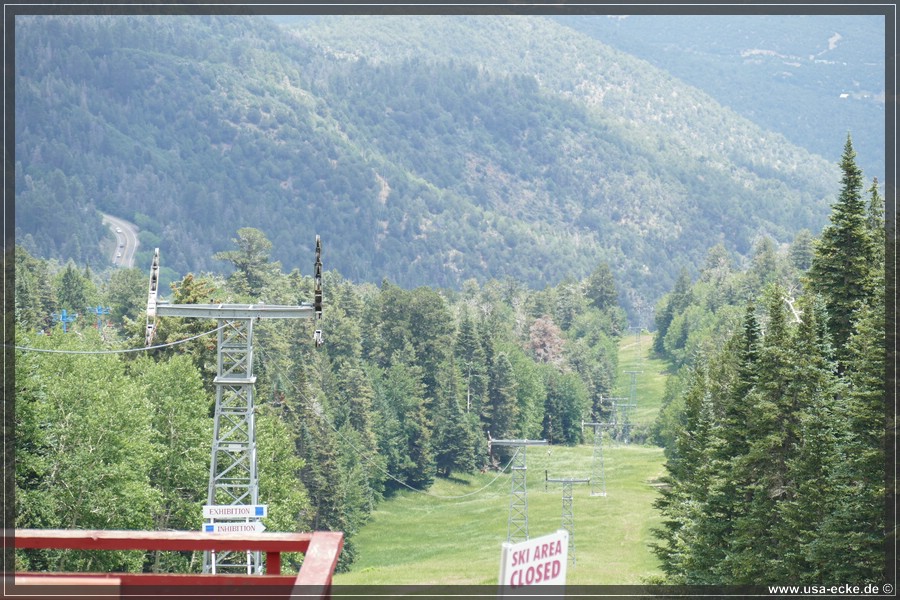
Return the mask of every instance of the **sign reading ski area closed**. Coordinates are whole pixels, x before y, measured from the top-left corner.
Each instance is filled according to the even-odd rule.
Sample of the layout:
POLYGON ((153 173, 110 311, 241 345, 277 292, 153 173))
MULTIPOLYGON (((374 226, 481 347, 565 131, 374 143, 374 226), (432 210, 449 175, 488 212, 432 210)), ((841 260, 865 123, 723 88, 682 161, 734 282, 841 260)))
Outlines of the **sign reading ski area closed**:
POLYGON ((552 585, 561 586, 565 585, 568 545, 568 531, 560 530, 555 533, 515 544, 504 543, 502 548, 500 578, 501 592, 532 585, 552 585))

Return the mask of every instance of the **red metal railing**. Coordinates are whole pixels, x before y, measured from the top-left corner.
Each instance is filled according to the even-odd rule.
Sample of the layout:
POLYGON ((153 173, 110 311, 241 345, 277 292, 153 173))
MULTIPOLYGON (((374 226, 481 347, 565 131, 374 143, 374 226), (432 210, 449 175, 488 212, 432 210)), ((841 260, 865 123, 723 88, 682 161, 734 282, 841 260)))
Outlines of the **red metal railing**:
POLYGON ((314 596, 325 597, 329 594, 333 574, 343 543, 343 534, 339 532, 213 534, 197 532, 85 530, 40 530, 16 529, 14 541, 15 548, 46 549, 178 551, 262 551, 266 557, 266 571, 264 575, 130 573, 17 573, 11 589, 7 578, 4 592, 30 597, 66 597, 58 593, 61 585, 91 588, 91 595, 97 597, 157 596, 194 598, 236 595, 268 597, 314 596), (303 552, 305 556, 297 576, 280 575, 282 552, 303 552))

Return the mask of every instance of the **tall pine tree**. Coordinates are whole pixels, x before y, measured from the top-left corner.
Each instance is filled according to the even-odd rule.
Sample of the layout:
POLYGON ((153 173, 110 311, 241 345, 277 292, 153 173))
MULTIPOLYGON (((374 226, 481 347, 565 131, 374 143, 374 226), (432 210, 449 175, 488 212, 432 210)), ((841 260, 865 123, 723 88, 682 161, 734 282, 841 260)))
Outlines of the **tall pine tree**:
POLYGON ((809 275, 811 289, 823 297, 827 309, 829 329, 836 351, 840 370, 844 370, 850 358, 847 345, 853 331, 855 313, 872 295, 871 267, 875 257, 872 238, 869 233, 867 209, 862 194, 863 180, 861 170, 857 167, 851 139, 848 134, 840 164, 842 172, 842 188, 837 201, 832 207, 829 225, 825 228, 817 245, 809 275))

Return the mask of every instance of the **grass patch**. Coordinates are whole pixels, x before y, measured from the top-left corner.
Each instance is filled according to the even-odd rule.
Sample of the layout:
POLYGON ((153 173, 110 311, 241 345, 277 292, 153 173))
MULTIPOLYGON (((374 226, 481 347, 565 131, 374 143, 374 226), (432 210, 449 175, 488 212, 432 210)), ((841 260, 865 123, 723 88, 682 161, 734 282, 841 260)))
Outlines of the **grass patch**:
POLYGON ((619 348, 619 357, 616 384, 613 396, 625 398, 630 396, 631 376, 627 371, 637 371, 635 383, 636 407, 630 415, 633 424, 647 426, 651 425, 658 415, 664 394, 666 377, 669 366, 666 361, 649 357, 653 339, 650 334, 644 333, 639 336, 627 335, 621 340, 619 348))
MULTIPOLYGON (((506 541, 511 482, 508 472, 464 475, 454 480, 438 479, 427 494, 405 491, 377 506, 370 521, 354 538, 359 553, 350 572, 335 575, 335 585, 496 585, 499 575, 501 545, 506 541)), ((567 585, 641 584, 646 577, 662 575, 656 558, 650 551, 651 529, 660 525, 661 519, 651 505, 656 496, 653 484, 663 473, 663 452, 657 447, 611 443, 603 439, 607 497, 590 496, 590 484, 578 484, 573 487, 574 530, 576 566, 569 565, 567 585)), ((552 478, 588 478, 591 474, 593 447, 591 443, 571 447, 531 447, 527 449, 529 537, 543 536, 562 527, 562 485, 550 483, 545 492, 545 469, 552 478)), ((620 348, 619 386, 628 397, 631 376, 621 374, 628 370, 644 371, 637 379, 638 406, 633 422, 650 425, 659 409, 664 389, 665 362, 649 360, 650 335, 625 337, 620 348)))

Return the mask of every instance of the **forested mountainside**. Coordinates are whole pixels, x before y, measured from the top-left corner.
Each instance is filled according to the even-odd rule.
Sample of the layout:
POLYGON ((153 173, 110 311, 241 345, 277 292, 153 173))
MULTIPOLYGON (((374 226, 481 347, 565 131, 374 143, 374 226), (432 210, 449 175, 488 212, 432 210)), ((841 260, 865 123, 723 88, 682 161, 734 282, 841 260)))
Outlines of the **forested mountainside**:
MULTIPOLYGON (((350 566, 355 556, 354 538, 381 499, 405 488, 427 489, 437 477, 496 467, 510 460, 503 447, 488 454, 488 431, 497 439, 538 438, 571 445, 583 441, 582 415, 609 418, 610 407, 603 402, 615 385, 618 340, 627 327, 610 267, 603 263, 588 278, 534 291, 515 281, 467 282, 460 292, 354 283, 331 271, 324 271, 325 309, 318 325, 325 333, 325 344, 317 349, 310 320, 262 319, 253 326, 260 499, 271 507, 265 525, 271 531, 334 530, 346 534, 340 568, 350 566)), ((217 360, 215 320, 160 318, 153 351, 143 351, 147 279, 140 269, 116 269, 108 278, 34 257, 20 247, 15 256, 16 384, 16 527, 28 528, 198 530, 207 496, 217 360), (62 307, 80 315, 64 332, 58 321, 62 307), (85 306, 109 307, 108 316, 96 317, 85 306)), ((233 275, 187 275, 175 285, 174 303, 218 303, 228 298, 265 297, 270 305, 312 300, 313 277, 284 271, 270 260, 271 245, 259 230, 244 227, 237 234, 241 243, 227 255, 233 275)), ((20 569, 198 571, 201 561, 179 553, 106 553, 19 551, 16 564, 20 569)), ((297 561, 286 557, 284 567, 295 571, 297 561)))
MULTIPOLYGON (((710 249, 695 281, 686 268, 657 306, 654 351, 673 367, 660 414, 652 429, 614 405, 621 343, 628 328, 611 268, 603 262, 587 277, 534 291, 516 280, 466 281, 458 291, 354 283, 333 271, 324 272, 325 308, 321 321, 261 319, 253 328, 259 498, 271 508, 263 523, 271 531, 338 530, 347 536, 339 568, 351 568, 358 551, 355 538, 381 500, 409 487, 424 492, 439 478, 502 467, 511 456, 487 445, 488 433, 496 439, 545 439, 552 444, 576 445, 586 441, 583 420, 608 423, 611 437, 636 445, 654 441, 665 448, 667 477, 640 481, 641 493, 655 498, 662 517, 655 547, 665 578, 648 583, 733 585, 796 584, 848 581, 883 584, 893 574, 891 526, 884 509, 893 506, 893 480, 885 481, 885 449, 895 446, 893 420, 886 429, 885 373, 885 262, 884 197, 859 171, 849 137, 841 161, 843 176, 828 224, 819 237, 803 231, 787 248, 760 237, 746 270, 732 261, 723 243, 710 249), (314 345, 313 329, 325 331, 325 345, 314 345)), ((102 274, 34 257, 19 246, 15 255, 15 447, 16 527, 34 528, 197 530, 207 496, 217 354, 213 320, 160 317, 155 347, 144 348, 147 275, 140 269, 119 269, 102 274), (63 308, 82 315, 66 326, 59 323, 63 308)), ((284 305, 312 299, 314 279, 271 261, 271 242, 257 229, 241 228, 234 248, 218 256, 234 268, 231 274, 186 275, 174 286, 174 303, 211 303, 260 297, 284 305)), ((17 570, 199 571, 199 554, 17 550, 17 570)), ((430 555, 429 536, 420 536, 412 550, 430 555)), ((282 566, 293 572, 298 563, 288 556, 282 566)))
POLYGON ((883 182, 885 170, 885 78, 884 17, 876 15, 774 15, 754 14, 638 15, 556 16, 556 20, 643 60, 704 91, 720 103, 768 130, 780 132, 791 142, 835 162, 839 161, 840 142, 848 131, 853 133, 861 169, 883 182))
POLYGON ((662 71, 543 17, 334 17, 286 30, 261 17, 187 16, 36 16, 16 18, 16 240, 36 255, 104 265, 97 246, 104 234, 98 210, 133 221, 141 227, 141 265, 156 245, 163 250, 166 281, 187 272, 226 267, 210 258, 229 246, 238 227, 258 227, 273 243, 273 257, 288 267, 308 267, 315 233, 328 240, 328 266, 355 280, 455 287, 467 280, 512 277, 536 287, 585 276, 605 260, 618 278, 628 312, 646 316, 655 299, 673 284, 681 267, 698 264, 709 247, 721 241, 736 260, 747 255, 760 235, 789 243, 798 229, 820 230, 838 174, 835 165, 787 143, 783 136, 768 133, 662 71))

